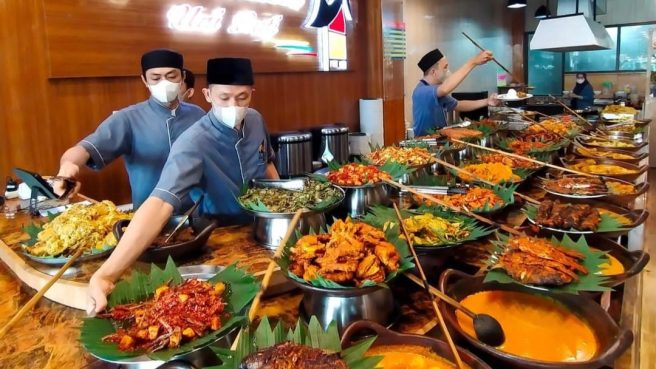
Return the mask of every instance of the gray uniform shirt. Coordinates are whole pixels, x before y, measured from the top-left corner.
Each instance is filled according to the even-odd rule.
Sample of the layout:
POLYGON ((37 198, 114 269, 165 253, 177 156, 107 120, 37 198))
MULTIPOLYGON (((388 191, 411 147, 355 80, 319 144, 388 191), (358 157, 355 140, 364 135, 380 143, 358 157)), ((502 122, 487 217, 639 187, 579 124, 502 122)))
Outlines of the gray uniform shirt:
POLYGON ((274 155, 264 121, 260 113, 253 109, 248 109, 240 131, 219 122, 211 111, 183 134, 174 144, 159 181, 151 194, 170 204, 179 212, 183 199, 194 188, 201 189, 192 195, 194 201, 200 192, 206 193, 200 208, 200 214, 221 218, 232 224, 245 223, 252 219, 241 209, 236 199, 243 185, 252 179, 264 178, 267 164, 274 160, 274 155))
POLYGON ((125 108, 116 112, 106 119, 94 132, 79 143, 90 155, 90 159, 87 165, 91 168, 97 170, 101 169, 123 154, 132 192, 132 201, 135 209, 143 203, 153 190, 159 179, 172 145, 181 135, 186 130, 205 115, 204 111, 196 105, 185 103, 181 103, 175 110, 171 110, 157 102, 152 97, 145 101, 125 108))

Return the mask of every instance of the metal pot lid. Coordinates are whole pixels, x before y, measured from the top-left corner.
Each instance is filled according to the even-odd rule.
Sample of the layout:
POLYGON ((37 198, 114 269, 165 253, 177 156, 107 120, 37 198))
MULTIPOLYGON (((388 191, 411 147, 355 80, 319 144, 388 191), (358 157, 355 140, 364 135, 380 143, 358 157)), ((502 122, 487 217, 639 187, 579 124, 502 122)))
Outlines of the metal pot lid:
POLYGON ((290 132, 292 133, 287 133, 279 136, 278 138, 278 142, 288 143, 297 142, 303 142, 310 141, 312 137, 311 133, 307 132, 290 132))
POLYGON ((327 127, 321 128, 321 134, 326 135, 347 134, 349 131, 348 127, 340 126, 329 126, 331 127, 327 127))

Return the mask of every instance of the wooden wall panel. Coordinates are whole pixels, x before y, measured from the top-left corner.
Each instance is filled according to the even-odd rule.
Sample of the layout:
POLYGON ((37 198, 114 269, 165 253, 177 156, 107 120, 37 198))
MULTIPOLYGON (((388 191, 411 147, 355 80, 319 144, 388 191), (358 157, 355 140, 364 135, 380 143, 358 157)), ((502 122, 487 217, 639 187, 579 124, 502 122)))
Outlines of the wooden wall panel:
MULTIPOLYGON (((138 75, 139 69, 134 67, 143 52, 153 48, 166 47, 178 50, 185 55, 189 67, 199 70, 204 68, 207 59, 219 55, 236 55, 253 58, 256 71, 267 72, 313 71, 319 70, 318 58, 310 56, 287 56, 286 51, 275 49, 270 42, 263 43, 248 35, 232 35, 227 32, 233 15, 240 10, 253 9, 262 17, 269 13, 283 15, 283 20, 276 38, 306 41, 317 51, 317 30, 302 27, 310 1, 298 12, 285 7, 251 3, 241 0, 186 1, 191 5, 201 5, 210 10, 220 6, 227 10, 221 29, 214 34, 185 33, 168 28, 167 12, 171 6, 186 2, 163 0, 145 0, 122 2, 99 0, 45 0, 44 13, 50 64, 49 73, 51 77, 121 76, 138 75)), ((357 7, 353 6, 353 13, 357 15, 357 7)))
MULTIPOLYGON (((111 112, 147 98, 148 92, 138 77, 76 78, 48 79, 48 66, 45 29, 43 20, 44 0, 0 0, 0 49, 3 53, 0 63, 6 85, 0 89, 0 101, 4 102, 0 114, 0 178, 11 174, 12 167, 22 167, 45 174, 56 174, 62 153, 96 128, 111 112)), ((253 106, 263 114, 271 132, 315 126, 324 123, 343 122, 356 131, 359 126, 358 99, 367 96, 367 58, 382 51, 367 43, 365 11, 359 11, 360 16, 353 21, 355 46, 350 52, 350 72, 265 73, 256 75, 256 89, 253 106)), ((96 198, 124 202, 129 201, 130 192, 122 161, 119 160, 97 174, 85 169, 81 176, 84 192, 96 198)), ((206 84, 202 73, 203 67, 198 68, 197 91, 192 101, 208 109, 199 89, 206 84)), ((128 44, 122 52, 133 54, 137 69, 141 50, 130 50, 128 44)))

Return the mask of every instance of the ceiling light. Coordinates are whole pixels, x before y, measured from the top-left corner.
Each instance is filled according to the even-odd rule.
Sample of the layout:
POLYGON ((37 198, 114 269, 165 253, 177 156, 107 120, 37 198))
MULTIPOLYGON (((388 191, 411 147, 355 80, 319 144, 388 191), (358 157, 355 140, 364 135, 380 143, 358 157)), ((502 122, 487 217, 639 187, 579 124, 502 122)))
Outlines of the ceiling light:
POLYGON ((519 8, 526 7, 527 3, 527 1, 525 0, 508 0, 507 7, 510 8, 519 8))

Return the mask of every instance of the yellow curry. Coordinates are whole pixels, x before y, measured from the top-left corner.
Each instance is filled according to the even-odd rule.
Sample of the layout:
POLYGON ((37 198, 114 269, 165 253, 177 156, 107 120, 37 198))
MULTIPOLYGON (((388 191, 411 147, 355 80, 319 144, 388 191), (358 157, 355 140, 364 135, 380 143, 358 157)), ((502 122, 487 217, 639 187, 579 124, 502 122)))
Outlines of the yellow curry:
MULTIPOLYGON (((551 362, 578 362, 590 360, 595 354, 598 348, 598 342, 592 329, 586 322, 560 304, 551 299, 531 294, 509 291, 484 291, 467 296, 460 303, 479 314, 483 313, 491 315, 499 321, 504 330, 506 341, 497 349, 514 355, 526 358, 551 362)), ((458 310, 457 315, 458 323, 468 335, 475 337, 472 320, 458 310)))
MULTIPOLYGON (((383 360, 379 363, 377 367, 383 369, 404 369, 408 368, 417 369, 456 369, 456 366, 450 361, 438 355, 428 348, 414 345, 383 345, 374 347, 367 351, 366 356, 382 356, 383 360)), ((464 367, 468 369, 471 368, 463 363, 464 367)))

